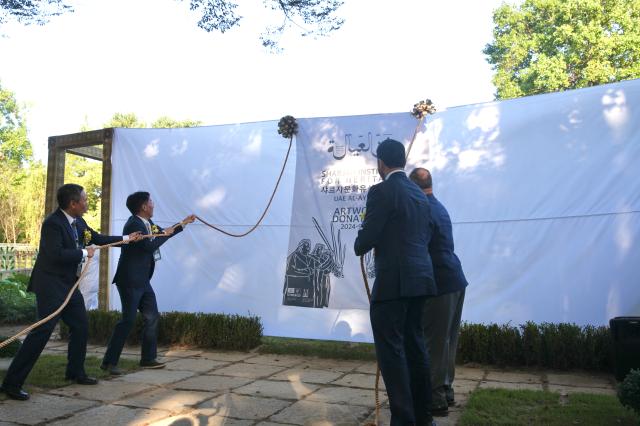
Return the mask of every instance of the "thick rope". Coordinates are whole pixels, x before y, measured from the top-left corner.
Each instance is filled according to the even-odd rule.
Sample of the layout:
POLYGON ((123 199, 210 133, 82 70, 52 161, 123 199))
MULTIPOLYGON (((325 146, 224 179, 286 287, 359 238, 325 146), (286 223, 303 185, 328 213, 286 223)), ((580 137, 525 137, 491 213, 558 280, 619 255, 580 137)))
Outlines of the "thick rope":
POLYGON ((425 117, 423 115, 418 121, 416 128, 415 128, 413 136, 409 145, 406 152, 405 160, 408 160, 411 150, 417 136, 418 132, 422 125, 424 121, 425 117))
MULTIPOLYGON (((379 415, 380 407, 379 392, 380 370, 379 365, 376 361, 376 369, 375 392, 375 426, 379 425, 379 415)), ((360 256, 360 263, 362 275, 369 302, 371 303, 371 293, 367 277, 364 261, 364 256, 360 256)))
POLYGON ((265 216, 274 198, 280 182, 286 167, 290 152, 292 147, 293 135, 290 139, 289 145, 286 156, 279 175, 272 193, 266 206, 256 224, 251 227, 248 231, 241 233, 237 234, 226 231, 206 221, 200 217, 196 216, 197 219, 205 225, 228 236, 238 238, 243 237, 249 234, 255 230, 261 223, 265 216))

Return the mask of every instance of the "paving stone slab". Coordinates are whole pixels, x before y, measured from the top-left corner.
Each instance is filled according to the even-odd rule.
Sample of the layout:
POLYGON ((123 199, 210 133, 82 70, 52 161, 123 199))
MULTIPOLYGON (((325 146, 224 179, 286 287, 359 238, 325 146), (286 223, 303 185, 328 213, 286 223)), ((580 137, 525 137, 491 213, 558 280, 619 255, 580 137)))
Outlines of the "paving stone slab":
POLYGON ((177 382, 184 379, 194 376, 195 372, 189 371, 170 370, 162 369, 147 369, 124 375, 118 377, 113 381, 120 381, 132 383, 141 383, 157 385, 164 385, 177 382))
POLYGON ((610 379, 607 377, 585 374, 573 374, 551 373, 547 373, 547 380, 549 384, 570 386, 587 387, 592 387, 611 388, 612 384, 610 379))
POLYGON ((192 413, 170 417, 158 422, 151 423, 150 426, 250 426, 254 424, 254 421, 250 420, 243 420, 214 415, 215 416, 207 416, 208 410, 202 410, 202 412, 197 412, 197 414, 192 414, 192 413))
POLYGON ((467 394, 471 392, 476 389, 479 383, 478 381, 461 379, 455 379, 452 386, 455 394, 467 394))
MULTIPOLYGON (((370 389, 375 389, 376 376, 367 374, 357 373, 352 373, 344 376, 339 379, 332 382, 331 384, 334 385, 363 388, 370 389)), ((385 389, 384 381, 380 375, 379 384, 379 389, 385 389)))
POLYGON ((513 383, 542 383, 543 381, 542 376, 538 374, 534 374, 516 371, 497 371, 491 370, 487 372, 486 381, 512 382, 513 383))
POLYGON ((256 354, 247 352, 227 351, 204 351, 196 357, 201 358, 214 360, 228 362, 238 362, 256 356, 256 354))
POLYGON ((8 370, 9 367, 12 361, 12 358, 0 358, 0 370, 8 370))
POLYGON ((197 410, 191 413, 197 415, 201 413, 209 415, 216 415, 241 419, 256 420, 266 418, 280 411, 291 404, 291 402, 270 398, 263 398, 227 393, 210 400, 206 401, 198 406, 197 410))
POLYGON ((80 426, 103 426, 126 425, 130 426, 135 425, 145 425, 151 422, 167 417, 170 413, 162 410, 152 410, 137 408, 131 408, 113 405, 103 405, 74 415, 69 418, 52 423, 49 425, 80 426))
POLYGON ((376 374, 377 366, 378 368, 377 364, 374 360, 373 362, 367 362, 361 365, 357 368, 356 368, 354 372, 359 373, 367 374, 371 374, 375 375, 376 374))
POLYGON ((101 380, 98 385, 90 386, 76 384, 52 390, 48 393, 75 398, 105 402, 111 402, 122 399, 128 396, 146 391, 155 389, 156 387, 152 385, 140 383, 134 383, 112 380, 101 380))
POLYGON ((122 405, 132 407, 166 410, 176 414, 181 412, 186 408, 195 406, 218 395, 218 393, 193 391, 188 391, 169 389, 159 389, 134 396, 118 401, 114 402, 115 405, 122 405))
POLYGON ((362 366, 364 362, 360 361, 338 360, 334 359, 312 358, 306 358, 304 362, 296 367, 299 368, 308 368, 326 370, 340 372, 350 372, 362 366))
POLYGON ((20 426, 20 425, 16 423, 1 421, 0 419, 0 426, 20 426))
POLYGON ((196 350, 184 348, 177 347, 175 348, 171 348, 167 350, 162 352, 158 351, 158 353, 165 357, 176 357, 181 358, 192 357, 200 355, 204 351, 200 350, 196 350))
POLYGON ((485 381, 481 381, 479 388, 483 389, 494 388, 502 389, 521 390, 543 390, 543 387, 541 383, 513 383, 507 382, 485 381))
POLYGON ((277 426, 290 425, 290 423, 277 423, 269 421, 264 421, 257 423, 257 425, 255 426, 277 426))
POLYGON ((228 365, 228 362, 217 361, 213 360, 196 358, 184 358, 168 362, 166 365, 166 369, 171 370, 177 370, 199 372, 205 372, 213 370, 213 369, 228 365))
POLYGON ((305 361, 304 357, 297 356, 283 355, 278 355, 267 354, 263 355, 260 355, 246 359, 244 362, 249 363, 262 364, 278 366, 289 367, 293 367, 305 361))
POLYGON ((283 367, 259 364, 250 364, 242 362, 243 363, 238 363, 222 368, 216 369, 215 374, 218 375, 225 375, 237 377, 253 378, 254 379, 265 378, 282 371, 286 369, 283 367))
POLYGON ((332 371, 307 368, 293 368, 291 369, 287 369, 270 377, 270 380, 281 380, 293 382, 318 383, 325 384, 335 380, 344 375, 344 373, 332 371))
POLYGON ((171 387, 175 389, 196 390, 215 392, 225 392, 231 389, 245 385, 253 381, 253 379, 237 377, 209 375, 203 375, 201 376, 192 377, 180 382, 174 383, 171 387))
MULTIPOLYGON (((375 406, 375 394, 374 390, 356 388, 340 387, 325 387, 307 396, 306 400, 328 403, 340 403, 350 405, 357 405, 373 407, 375 406)), ((387 397, 386 393, 380 390, 379 395, 380 404, 386 401, 387 397)))
POLYGON ((233 390, 233 393, 247 395, 294 400, 298 400, 318 389, 319 386, 313 384, 298 382, 293 382, 258 380, 254 382, 233 390))
POLYGON ((75 412, 93 407, 98 405, 96 402, 45 394, 32 394, 28 401, 23 401, 7 400, 0 403, 0 411, 3 421, 8 422, 14 422, 31 425, 50 421, 53 419, 69 415, 75 412))
POLYGON ((481 381, 484 377, 485 371, 484 369, 459 366, 455 368, 455 377, 454 382, 458 379, 472 380, 481 381))
POLYGON ((370 408, 359 406, 354 406, 334 404, 329 404, 305 400, 306 401, 299 401, 281 411, 281 412, 269 418, 269 421, 289 424, 310 426, 339 425, 344 426, 351 425, 355 426, 360 424, 369 414, 370 408))
POLYGON ((561 385, 549 384, 548 389, 549 391, 564 394, 586 393, 589 394, 612 395, 613 396, 617 395, 616 390, 612 387, 608 388, 598 387, 588 387, 566 386, 561 385))

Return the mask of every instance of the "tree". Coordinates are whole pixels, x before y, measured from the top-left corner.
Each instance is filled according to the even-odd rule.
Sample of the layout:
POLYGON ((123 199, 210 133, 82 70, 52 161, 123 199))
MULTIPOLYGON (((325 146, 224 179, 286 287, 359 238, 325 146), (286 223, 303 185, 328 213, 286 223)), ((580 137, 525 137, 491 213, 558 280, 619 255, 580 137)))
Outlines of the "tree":
POLYGON ((0 81, 0 159, 11 163, 17 165, 29 160, 32 158, 32 149, 27 137, 27 130, 26 123, 23 116, 22 108, 18 103, 13 93, 8 90, 3 88, 0 81))
MULTIPOLYGON (((343 3, 343 0, 263 0, 264 8, 281 13, 282 20, 280 24, 267 27, 260 37, 263 45, 269 49, 278 50, 278 39, 287 29, 295 27, 299 29, 301 36, 324 36, 340 28, 345 21, 334 14, 343 3)), ((0 25, 12 19, 27 25, 33 23, 42 25, 48 21, 49 17, 73 11, 72 7, 68 4, 69 0, 0 0, 0 25)), ((235 12, 238 6, 237 0, 189 0, 190 10, 199 12, 200 18, 196 25, 207 32, 218 31, 223 33, 239 25, 242 17, 235 12)), ((182 3, 186 0, 175 0, 182 3)))
POLYGON ((87 198, 88 210, 83 217, 92 228, 99 231, 100 229, 101 205, 102 183, 102 162, 67 153, 65 157, 65 170, 64 183, 74 183, 82 186, 87 194, 87 198))
POLYGON ((1 25, 13 19, 20 23, 27 25, 32 24, 42 25, 48 22, 49 18, 53 16, 57 16, 63 13, 73 11, 72 7, 64 2, 64 0, 0 0, 0 25, 1 25))
POLYGON ((110 121, 109 121, 102 126, 105 128, 115 127, 128 128, 145 128, 146 124, 140 121, 135 113, 114 113, 110 121))
POLYGON ((493 82, 497 89, 496 99, 505 99, 529 95, 591 86, 640 77, 640 0, 525 0, 518 6, 505 4, 494 11, 493 18, 494 23, 493 40, 483 51, 495 71, 493 82))
POLYGON ((153 128, 177 128, 196 127, 201 125, 202 121, 188 120, 179 121, 167 116, 162 116, 152 123, 151 126, 153 128))

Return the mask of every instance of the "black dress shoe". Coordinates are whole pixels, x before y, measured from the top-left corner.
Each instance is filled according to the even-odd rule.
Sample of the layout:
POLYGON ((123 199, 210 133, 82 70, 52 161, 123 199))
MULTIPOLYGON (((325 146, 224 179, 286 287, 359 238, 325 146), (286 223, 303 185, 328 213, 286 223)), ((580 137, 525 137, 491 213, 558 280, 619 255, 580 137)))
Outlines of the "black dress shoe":
POLYGON ((25 401, 29 399, 30 395, 25 391, 19 387, 5 386, 3 385, 0 389, 3 392, 10 398, 16 400, 25 401))
POLYGON ((160 362, 156 359, 153 360, 149 361, 142 361, 140 362, 140 366, 145 369, 158 369, 166 367, 164 362, 160 362))
POLYGON ((86 376, 71 377, 67 376, 66 379, 67 380, 75 381, 77 384, 84 385, 96 385, 98 384, 98 380, 92 377, 87 376, 85 375, 86 376))
POLYGON ((448 416, 449 413, 448 406, 442 406, 444 407, 439 407, 431 408, 430 412, 432 416, 437 417, 443 417, 448 416))
POLYGON ((125 373, 115 365, 107 364, 101 364, 100 369, 107 371, 110 375, 117 376, 122 375, 125 373))

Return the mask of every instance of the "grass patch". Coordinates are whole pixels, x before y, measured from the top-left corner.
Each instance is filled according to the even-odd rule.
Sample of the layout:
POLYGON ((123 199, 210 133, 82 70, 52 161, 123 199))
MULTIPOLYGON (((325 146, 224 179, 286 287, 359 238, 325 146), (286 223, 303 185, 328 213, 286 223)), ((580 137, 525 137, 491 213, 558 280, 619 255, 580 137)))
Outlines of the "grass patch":
MULTIPOLYGON (((27 379, 25 385, 25 390, 57 388, 75 383, 64 379, 67 362, 66 355, 62 355, 42 354, 39 358, 27 379)), ((101 379, 109 376, 109 374, 99 368, 103 359, 94 357, 87 357, 85 363, 85 369, 88 376, 94 377, 101 379)), ((121 358, 118 367, 125 372, 130 372, 140 369, 138 361, 121 358)), ((0 369, 0 378, 4 378, 6 371, 0 369)), ((3 392, 0 396, 0 400, 7 399, 3 392)))
POLYGON ((563 397, 556 393, 544 391, 493 389, 481 389, 472 393, 460 419, 459 425, 463 426, 494 425, 541 425, 562 426, 575 424, 582 425, 628 425, 638 426, 640 419, 634 412, 622 406, 616 397, 608 395, 573 394, 563 397))
POLYGON ((376 359, 374 344, 368 343, 360 343, 336 341, 306 339, 288 338, 282 337, 262 336, 262 345, 258 348, 258 352, 263 353, 295 355, 308 356, 314 356, 322 358, 328 358, 354 360, 375 361, 376 359))

